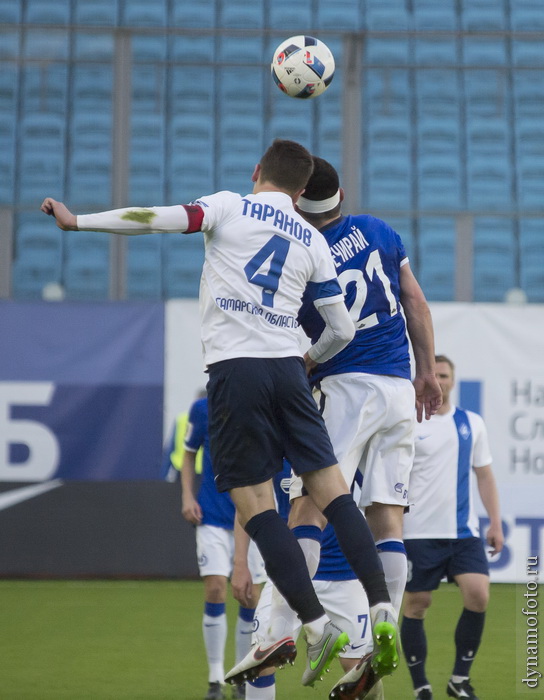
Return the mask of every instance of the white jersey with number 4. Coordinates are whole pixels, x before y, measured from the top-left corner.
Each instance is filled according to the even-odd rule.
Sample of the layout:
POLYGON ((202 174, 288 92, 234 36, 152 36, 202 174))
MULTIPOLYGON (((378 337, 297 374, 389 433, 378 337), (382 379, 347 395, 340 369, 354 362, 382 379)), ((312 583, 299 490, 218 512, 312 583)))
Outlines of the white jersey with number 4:
POLYGON ((477 414, 454 406, 447 414, 434 416, 416 425, 414 462, 410 478, 409 491, 410 511, 404 517, 404 539, 454 539, 479 536, 478 522, 473 503, 473 491, 474 479, 471 469, 490 465, 492 460, 485 425, 482 418, 477 414))
POLYGON ((226 191, 197 199, 193 204, 202 208, 204 217, 200 227, 205 236, 205 261, 201 280, 200 299, 202 335, 206 365, 236 357, 257 357, 264 358, 301 356, 297 318, 302 296, 308 284, 314 287, 316 305, 339 302, 343 300, 329 248, 323 236, 297 213, 289 196, 281 192, 263 192, 244 196, 226 191))

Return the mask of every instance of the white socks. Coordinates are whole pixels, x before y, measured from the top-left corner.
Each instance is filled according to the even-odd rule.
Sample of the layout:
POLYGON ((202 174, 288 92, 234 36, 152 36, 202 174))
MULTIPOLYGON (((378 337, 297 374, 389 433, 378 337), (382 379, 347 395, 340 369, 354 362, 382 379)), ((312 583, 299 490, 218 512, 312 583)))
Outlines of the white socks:
POLYGON ((203 615, 203 634, 209 670, 209 682, 224 682, 224 652, 227 634, 227 618, 225 613, 218 616, 203 615))

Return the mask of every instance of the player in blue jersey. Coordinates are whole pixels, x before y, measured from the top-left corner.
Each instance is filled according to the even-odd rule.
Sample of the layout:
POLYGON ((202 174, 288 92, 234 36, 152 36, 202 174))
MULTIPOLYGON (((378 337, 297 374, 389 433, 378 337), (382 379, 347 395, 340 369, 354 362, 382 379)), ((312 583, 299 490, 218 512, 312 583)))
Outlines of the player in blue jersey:
MULTIPOLYGON (((403 512, 408 503, 408 486, 413 457, 414 403, 417 408, 417 419, 429 418, 440 406, 441 391, 434 375, 434 342, 430 311, 424 295, 412 272, 401 239, 385 222, 368 215, 341 215, 343 195, 336 170, 325 160, 314 156, 314 171, 304 193, 297 202, 297 208, 310 223, 320 230, 329 246, 348 309, 356 329, 355 337, 341 352, 321 363, 308 362, 311 382, 346 482, 352 482, 358 468, 365 474, 360 501, 376 542, 395 612, 398 617, 406 578, 406 557, 402 536, 403 512), (415 376, 412 384, 409 351, 410 338, 415 358, 415 376)), ((292 504, 290 526, 295 527, 317 515, 314 504, 304 495, 300 479, 294 479, 291 491, 292 504)), ((304 297, 298 320, 314 344, 323 330, 323 322, 312 308, 313 291, 310 287, 304 297)), ((359 685, 367 688, 372 669, 363 665, 339 681, 336 697, 352 697, 359 685)), ((320 548, 317 536, 312 546, 314 561, 320 548)))
POLYGON ((463 609, 455 631, 456 656, 452 675, 446 688, 449 697, 478 700, 469 679, 470 669, 480 644, 489 597, 489 571, 483 543, 479 536, 477 519, 472 498, 472 470, 475 474, 479 495, 491 521, 485 538, 492 554, 500 552, 504 541, 496 485, 491 466, 491 456, 484 422, 479 415, 455 406, 450 399, 454 383, 454 365, 445 355, 437 355, 436 360, 436 375, 442 389, 443 403, 435 416, 416 430, 415 458, 410 485, 410 497, 413 504, 405 518, 404 536, 410 571, 406 587, 401 632, 404 651, 417 700, 433 700, 432 690, 425 671, 427 645, 423 621, 432 601, 432 594, 444 576, 457 583, 462 597, 463 609))
MULTIPOLYGON (((204 594, 205 600, 202 626, 208 666, 208 689, 205 700, 224 700, 226 696, 224 690, 224 655, 227 632, 226 599, 227 593, 227 583, 232 571, 234 554, 234 531, 235 507, 228 493, 219 493, 215 486, 209 446, 207 398, 203 397, 194 402, 190 408, 184 440, 184 454, 181 466, 181 509, 184 518, 196 527, 196 538, 199 572, 204 584, 204 594), (198 493, 195 494, 196 455, 202 447, 202 471, 198 493)), ((258 600, 261 585, 266 579, 263 562, 256 548, 251 546, 248 557, 251 585, 245 603, 239 607, 235 633, 235 649, 237 662, 249 652, 253 628, 255 607, 258 600)), ((243 698, 243 686, 239 685, 233 688, 233 698, 243 698)))
MULTIPOLYGON (((319 511, 331 523, 344 552, 370 599, 374 637, 381 642, 376 661, 384 673, 392 671, 396 663, 396 626, 391 622, 392 608, 381 565, 367 523, 354 502, 337 462, 327 431, 309 390, 299 341, 297 315, 304 290, 309 284, 314 292, 314 303, 324 321, 323 333, 306 354, 314 362, 328 361, 353 338, 354 326, 345 307, 330 252, 322 236, 293 207, 306 186, 314 166, 311 154, 297 142, 277 139, 263 155, 252 173, 253 191, 245 195, 226 191, 204 196, 192 203, 163 207, 130 207, 76 216, 62 203, 46 196, 40 210, 53 217, 62 230, 95 230, 124 235, 190 233, 204 233, 205 252, 200 291, 201 337, 209 379, 210 446, 218 491, 229 491, 237 510, 237 517, 262 554, 268 575, 303 622, 307 643, 307 665, 302 677, 303 685, 314 685, 347 641, 347 636, 329 620, 315 593, 301 547, 275 509, 272 478, 282 467, 283 457, 287 457, 319 511)), ((285 636, 258 648, 227 674, 226 681, 233 683, 260 673, 260 668, 295 659, 296 649, 293 638, 285 636)))

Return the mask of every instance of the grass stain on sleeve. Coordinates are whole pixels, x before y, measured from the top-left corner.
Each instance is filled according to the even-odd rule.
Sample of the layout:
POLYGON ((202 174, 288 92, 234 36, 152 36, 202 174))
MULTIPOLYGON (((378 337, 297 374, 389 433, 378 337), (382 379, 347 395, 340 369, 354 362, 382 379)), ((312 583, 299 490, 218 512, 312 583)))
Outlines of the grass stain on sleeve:
POLYGON ((144 209, 131 209, 121 216, 121 220, 131 221, 142 224, 151 224, 153 220, 157 215, 156 213, 149 209, 142 208, 144 209))

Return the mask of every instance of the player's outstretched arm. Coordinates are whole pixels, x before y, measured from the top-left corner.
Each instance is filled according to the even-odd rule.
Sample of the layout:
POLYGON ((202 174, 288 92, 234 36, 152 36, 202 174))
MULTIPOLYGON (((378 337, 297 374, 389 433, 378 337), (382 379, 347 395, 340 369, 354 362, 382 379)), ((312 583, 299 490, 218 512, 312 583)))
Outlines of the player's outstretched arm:
POLYGON ((203 220, 203 211, 199 206, 191 205, 178 205, 146 208, 130 207, 83 215, 73 215, 64 204, 51 198, 46 198, 41 205, 41 210, 45 213, 55 217, 58 226, 63 230, 83 230, 98 231, 126 235, 137 235, 155 233, 187 233, 199 231, 203 220))
POLYGON ((411 270, 409 264, 401 266, 400 275, 400 299, 405 315, 408 334, 411 342, 415 360, 415 373, 414 386, 416 394, 416 411, 418 423, 422 421, 424 415, 427 420, 437 412, 442 403, 442 393, 435 375, 435 363, 434 332, 430 310, 422 290, 411 270))

